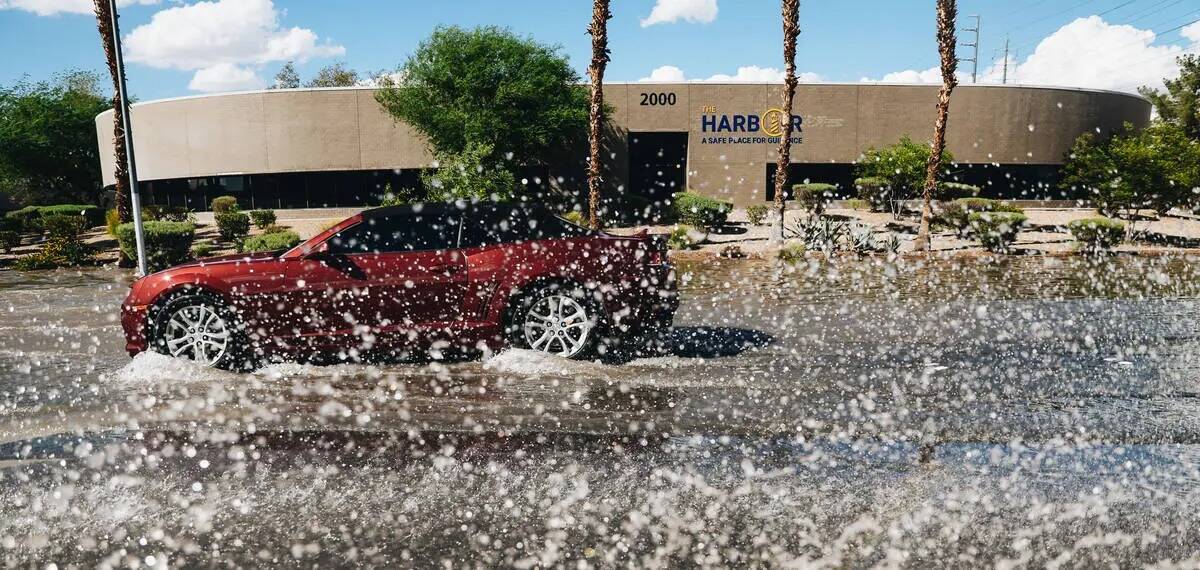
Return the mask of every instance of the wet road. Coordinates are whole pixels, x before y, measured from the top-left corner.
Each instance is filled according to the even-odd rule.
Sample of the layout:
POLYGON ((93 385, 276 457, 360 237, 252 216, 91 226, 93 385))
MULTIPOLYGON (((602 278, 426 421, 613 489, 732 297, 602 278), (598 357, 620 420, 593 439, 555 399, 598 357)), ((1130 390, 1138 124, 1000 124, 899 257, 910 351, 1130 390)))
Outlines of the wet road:
POLYGON ((516 350, 488 356, 483 362, 326 366, 275 364, 248 376, 207 370, 154 355, 124 356, 115 314, 129 277, 115 270, 0 276, 0 557, 9 562, 181 564, 564 565, 1001 565, 1200 564, 1200 490, 1199 262, 1175 258, 1115 258, 1102 261, 1032 257, 923 263, 849 259, 788 266, 742 260, 684 267, 684 304, 663 351, 620 363, 578 363, 516 350))

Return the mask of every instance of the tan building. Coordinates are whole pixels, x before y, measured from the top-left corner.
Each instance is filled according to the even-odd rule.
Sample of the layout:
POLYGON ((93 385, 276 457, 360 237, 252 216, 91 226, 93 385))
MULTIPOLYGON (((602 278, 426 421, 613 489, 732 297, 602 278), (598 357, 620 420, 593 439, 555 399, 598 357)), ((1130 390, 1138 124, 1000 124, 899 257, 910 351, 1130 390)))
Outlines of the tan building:
MULTIPOLYGON (((147 203, 180 204, 203 210, 216 195, 233 194, 248 207, 310 207, 370 204, 389 183, 395 188, 420 184, 419 171, 433 165, 423 138, 407 125, 395 123, 379 106, 370 87, 265 91, 179 98, 135 104, 132 111, 139 173, 147 203)), ((779 128, 786 115, 779 108, 781 84, 632 83, 605 85, 606 100, 615 108, 608 139, 610 184, 621 190, 653 198, 686 188, 746 205, 771 199, 779 128)), ((1140 127, 1149 123, 1151 105, 1138 95, 1090 90, 1017 86, 965 85, 954 91, 947 143, 956 160, 953 177, 982 187, 984 195, 1020 199, 1077 198, 1057 188, 1058 170, 1075 137, 1087 132, 1108 133, 1128 122, 1140 127)), ((793 145, 791 180, 835 183, 851 194, 854 162, 865 149, 893 144, 904 134, 923 141, 931 138, 937 85, 801 84, 796 93, 792 121, 799 126, 793 145)), ((583 149, 578 150, 579 160, 528 175, 528 182, 581 191, 583 149)), ((113 184, 110 111, 96 118, 106 186, 113 184)))

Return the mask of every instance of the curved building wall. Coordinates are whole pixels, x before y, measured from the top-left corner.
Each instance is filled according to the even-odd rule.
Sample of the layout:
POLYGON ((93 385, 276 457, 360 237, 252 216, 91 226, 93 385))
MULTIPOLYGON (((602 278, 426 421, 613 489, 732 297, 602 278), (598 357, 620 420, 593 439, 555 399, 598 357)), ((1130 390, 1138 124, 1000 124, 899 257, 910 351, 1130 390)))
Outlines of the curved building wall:
MULTIPOLYGON (((186 180, 191 192, 206 179, 243 177, 242 185, 265 184, 257 175, 274 175, 271 193, 278 206, 299 205, 298 198, 285 204, 285 196, 304 183, 304 205, 321 205, 320 197, 359 184, 381 186, 387 173, 412 172, 432 165, 424 140, 411 127, 394 121, 378 104, 370 87, 266 91, 180 98, 135 104, 132 113, 140 178, 176 192, 186 180), (286 173, 307 173, 301 179, 286 173)), ((744 204, 770 199, 777 138, 771 136, 781 84, 632 83, 605 85, 606 99, 614 109, 608 137, 610 183, 650 196, 688 188, 744 204)), ((1083 132, 1109 132, 1127 122, 1143 127, 1150 119, 1150 104, 1138 95, 1062 88, 966 85, 954 91, 947 140, 964 180, 996 187, 990 193, 1016 198, 1050 198, 1057 169, 1076 137, 1083 132)), ((801 117, 792 155, 794 178, 848 184, 855 159, 867 148, 891 144, 905 134, 922 141, 931 137, 938 85, 806 84, 798 88, 792 113, 801 117)), ((105 184, 113 184, 110 111, 96 117, 105 184)), ((581 183, 581 164, 566 164, 554 169, 550 178, 567 187, 581 183)))

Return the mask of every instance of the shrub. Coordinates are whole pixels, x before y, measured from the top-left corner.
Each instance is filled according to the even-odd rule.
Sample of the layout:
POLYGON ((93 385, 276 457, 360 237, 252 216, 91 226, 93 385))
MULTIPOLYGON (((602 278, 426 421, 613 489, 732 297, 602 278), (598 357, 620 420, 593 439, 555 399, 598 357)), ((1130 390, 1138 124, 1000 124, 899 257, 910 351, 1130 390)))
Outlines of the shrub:
POLYGON ((937 199, 942 200, 951 200, 976 197, 980 193, 981 189, 977 186, 967 184, 952 182, 939 182, 937 189, 937 199))
POLYGON ((968 221, 972 234, 978 238, 985 249, 994 252, 1006 252, 1015 239, 1022 226, 1026 223, 1027 217, 1021 213, 993 211, 976 211, 969 214, 968 221))
POLYGON ((255 226, 261 229, 264 229, 275 224, 277 219, 276 213, 272 210, 253 210, 248 213, 255 226))
POLYGON ((683 223, 703 228, 714 228, 724 225, 732 208, 732 203, 718 200, 690 192, 681 192, 674 194, 673 205, 677 220, 683 223))
POLYGON ((9 230, 0 230, 0 247, 5 253, 9 253, 15 248, 21 246, 21 237, 19 233, 9 230))
POLYGON ((785 262, 794 263, 804 259, 806 251, 806 246, 802 243, 789 243, 778 251, 777 258, 785 262))
POLYGON ((890 184, 887 179, 876 177, 864 177, 855 180, 855 185, 860 199, 868 203, 871 211, 882 212, 890 209, 893 202, 890 184))
POLYGON ((37 231, 41 218, 57 215, 72 216, 78 216, 83 218, 85 223, 85 229, 102 225, 105 221, 105 211, 97 206, 87 205, 63 204, 61 205, 39 206, 29 206, 6 214, 7 218, 14 219, 21 223, 26 231, 37 231))
POLYGON ((573 224, 583 227, 588 227, 589 223, 582 212, 575 210, 563 213, 561 217, 573 224))
POLYGON ((289 249, 299 244, 301 241, 300 237, 294 231, 284 231, 280 232, 263 234, 247 238, 241 245, 240 250, 247 253, 264 252, 289 249))
POLYGON ((262 233, 265 234, 280 233, 290 231, 290 227, 276 224, 272 224, 262 228, 262 233))
POLYGON ((227 195, 215 198, 210 202, 211 210, 215 213, 219 213, 230 212, 238 210, 238 203, 236 197, 227 195))
POLYGON ((48 241, 40 251, 18 258, 14 263, 14 268, 21 271, 25 271, 84 265, 92 262, 93 257, 91 249, 77 238, 63 237, 57 237, 48 241))
POLYGON ((867 201, 860 199, 849 199, 844 201, 844 207, 848 209, 855 210, 871 210, 871 205, 867 201))
MULTIPOLYGON (((144 236, 148 267, 152 272, 186 261, 189 257, 194 236, 195 225, 187 222, 149 221, 143 223, 144 236)), ((117 227, 118 244, 123 254, 129 259, 137 259, 136 244, 133 223, 125 223, 117 227)))
POLYGON ((158 206, 155 220, 177 222, 187 222, 194 223, 192 212, 183 206, 158 206))
POLYGON ((667 240, 668 248, 674 250, 683 250, 690 249, 696 246, 701 240, 696 239, 697 232, 692 228, 685 225, 677 225, 672 230, 668 236, 667 240))
POLYGON ((758 226, 763 225, 770 212, 770 208, 765 205, 750 205, 746 210, 748 221, 753 225, 758 226))
POLYGON ((936 216, 935 223, 947 226, 956 230, 961 234, 965 234, 969 226, 969 215, 976 212, 1000 212, 1020 214, 1024 213, 1023 209, 1015 205, 995 200, 980 198, 961 198, 943 206, 941 212, 936 216))
POLYGON ((40 227, 48 234, 50 240, 59 239, 77 240, 82 233, 87 229, 87 221, 81 216, 56 214, 40 218, 39 223, 40 227))
POLYGON ((235 210, 216 213, 215 218, 219 233, 223 240, 235 242, 242 240, 249 234, 250 228, 250 218, 244 213, 235 210))
POLYGON ((211 256, 216 247, 210 243, 196 243, 191 248, 191 255, 195 258, 201 258, 211 256))
POLYGON ((1105 217, 1093 217, 1071 221, 1068 225, 1068 229, 1074 237, 1081 245, 1084 251, 1090 253, 1097 253, 1120 244, 1125 238, 1125 223, 1105 217))
POLYGON ((107 234, 113 237, 116 237, 116 231, 120 223, 119 211, 114 208, 106 211, 105 216, 105 225, 107 234))
POLYGON ((819 215, 824 212, 826 206, 835 194, 837 187, 831 184, 817 183, 809 183, 805 184, 798 184, 793 186, 793 195, 796 200, 802 207, 813 215, 819 215))

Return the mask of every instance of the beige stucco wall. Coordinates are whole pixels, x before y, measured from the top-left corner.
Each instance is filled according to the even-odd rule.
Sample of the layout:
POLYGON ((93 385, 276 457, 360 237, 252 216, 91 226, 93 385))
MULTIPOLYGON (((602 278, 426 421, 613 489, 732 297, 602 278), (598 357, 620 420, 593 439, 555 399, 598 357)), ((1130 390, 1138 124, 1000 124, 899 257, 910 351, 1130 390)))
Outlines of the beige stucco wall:
MULTIPOLYGON (((251 173, 427 167, 433 161, 424 142, 409 126, 395 123, 375 101, 372 88, 284 90, 192 97, 135 104, 132 111, 140 179, 152 180, 251 173)), ((624 183, 629 168, 623 138, 631 132, 652 131, 689 132, 688 185, 695 190, 745 203, 761 200, 765 193, 766 163, 775 161, 775 142, 703 144, 705 135, 749 136, 755 133, 702 133, 701 115, 760 115, 780 103, 782 86, 775 84, 670 84, 634 83, 606 85, 606 98, 614 108, 610 181, 624 183), (674 94, 674 105, 640 105, 642 93, 674 94)), ((1112 130, 1127 121, 1143 127, 1150 118, 1150 103, 1136 95, 1071 89, 964 85, 954 91, 947 142, 959 163, 1059 164, 1079 133, 1112 130)), ((865 84, 807 84, 798 87, 792 112, 804 117, 802 141, 793 147, 792 161, 852 163, 865 148, 890 144, 906 133, 919 141, 931 137, 937 86, 865 84)), ((96 118, 105 184, 113 184, 110 111, 96 118)))

